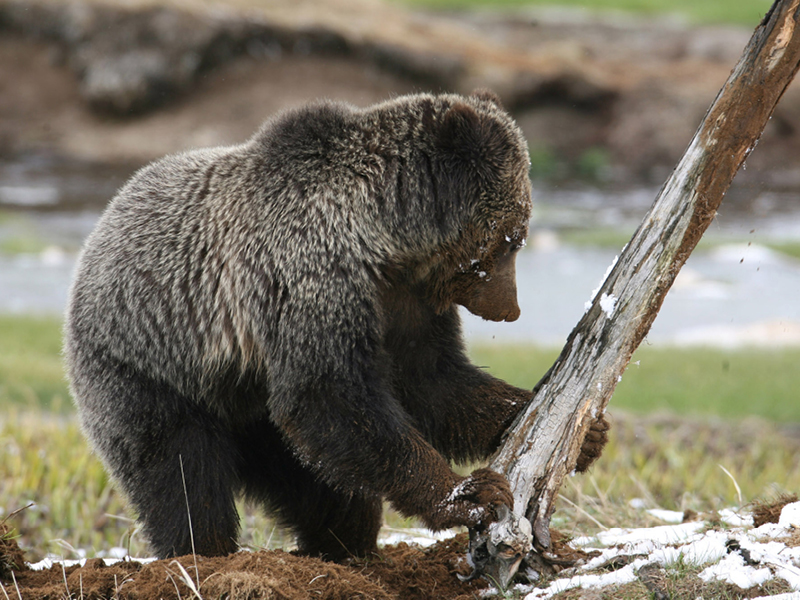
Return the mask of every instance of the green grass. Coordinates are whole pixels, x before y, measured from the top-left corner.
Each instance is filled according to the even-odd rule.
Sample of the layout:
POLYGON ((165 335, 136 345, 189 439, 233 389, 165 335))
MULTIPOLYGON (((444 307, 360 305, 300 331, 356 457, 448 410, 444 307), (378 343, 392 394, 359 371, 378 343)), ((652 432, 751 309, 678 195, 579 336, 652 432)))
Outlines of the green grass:
MULTIPOLYGON (((800 403, 796 401, 796 390, 800 388, 800 373, 795 366, 800 363, 800 349, 761 350, 751 349, 730 351, 704 348, 683 349, 677 348, 649 348, 645 346, 637 350, 610 403, 610 410, 622 409, 639 414, 666 411, 685 416, 715 416, 733 419, 756 416, 778 422, 800 422, 800 403)), ((489 367, 490 372, 520 387, 530 388, 538 381, 557 356, 558 349, 544 349, 532 346, 510 346, 486 345, 472 348, 475 363, 489 367)))
MULTIPOLYGON (((564 227, 557 230, 558 240, 566 245, 582 248, 592 248, 620 250, 630 241, 636 230, 636 224, 612 227, 599 225, 591 227, 564 227)), ((706 234, 699 242, 696 249, 697 254, 710 251, 723 245, 734 244, 745 245, 753 241, 728 234, 706 234)), ((767 241, 763 243, 764 246, 786 257, 794 259, 800 259, 800 240, 789 240, 785 241, 767 241)))
MULTIPOLYGON (((641 414, 665 411, 691 416, 719 416, 727 418, 740 418, 752 415, 778 422, 800 422, 800 403, 796 402, 796 390, 800 388, 800 349, 760 350, 751 349, 731 351, 712 349, 649 348, 645 346, 637 351, 614 395, 610 406, 641 414)), ((61 411, 69 410, 70 403, 61 354, 61 322, 56 318, 17 316, 0 316, 0 406, 10 404, 61 411)), ((522 387, 531 388, 553 362, 558 352, 556 348, 546 349, 533 346, 479 345, 472 349, 473 359, 499 377, 522 387)))
POLYGON ((768 247, 787 256, 794 258, 800 258, 800 241, 788 241, 784 242, 774 242, 766 244, 768 247))
POLYGON ((46 248, 48 244, 37 232, 30 218, 4 210, 0 210, 0 254, 12 255, 23 254, 37 254, 46 248))
MULTIPOLYGON (((600 527, 654 525, 653 517, 627 504, 632 497, 643 498, 648 506, 707 512, 739 503, 736 488, 720 464, 735 477, 745 503, 781 491, 800 492, 800 439, 797 434, 800 411, 794 392, 799 386, 797 368, 800 350, 725 352, 721 351, 642 348, 634 359, 610 404, 612 435, 602 457, 588 474, 565 480, 552 524, 577 534, 593 533, 600 527), (794 433, 786 422, 796 423, 794 433)), ((0 517, 33 501, 36 505, 11 518, 30 561, 50 552, 73 558, 72 546, 93 555, 121 545, 137 556, 148 552, 131 518, 132 514, 84 440, 70 408, 61 365, 59 320, 31 317, 0 317, 0 517)), ((490 366, 491 372, 523 387, 532 387, 552 363, 558 350, 523 346, 484 346, 471 349, 477 364, 490 366)), ((250 547, 278 547, 290 543, 256 507, 239 504, 243 527, 242 542, 250 547)), ((390 512, 386 517, 393 527, 407 526, 411 523, 390 512)))
POLYGON ((1 315, 0 320, 0 407, 10 404, 27 406, 33 408, 46 408, 57 412, 68 410, 70 405, 68 387, 66 382, 61 354, 61 321, 54 317, 49 318, 1 315))
POLYGON ((490 8, 501 8, 531 6, 552 6, 582 8, 594 11, 623 11, 647 15, 676 14, 699 23, 735 23, 755 26, 764 16, 772 4, 772 0, 704 0, 700 2, 689 0, 404 0, 406 4, 439 9, 490 8))

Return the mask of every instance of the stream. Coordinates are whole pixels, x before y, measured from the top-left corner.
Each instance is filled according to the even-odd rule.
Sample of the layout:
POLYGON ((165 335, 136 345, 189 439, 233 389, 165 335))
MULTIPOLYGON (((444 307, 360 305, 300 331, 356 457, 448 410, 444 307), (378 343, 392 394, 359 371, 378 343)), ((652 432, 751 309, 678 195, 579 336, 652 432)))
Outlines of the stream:
MULTIPOLYGON (((768 190, 734 185, 706 236, 708 240, 691 256, 668 295, 648 337, 649 343, 705 344, 719 346, 758 345, 800 345, 800 260, 769 248, 778 244, 800 244, 800 208, 795 190, 768 190)), ((652 188, 607 189, 602 187, 537 185, 534 193, 536 206, 528 244, 518 257, 518 293, 522 316, 514 323, 489 323, 464 312, 464 330, 471 340, 561 345, 583 313, 587 302, 613 260, 648 209, 659 190, 652 188), (597 242, 598 231, 606 236, 601 244, 597 242)), ((0 163, 0 312, 16 314, 60 314, 65 306, 71 275, 82 240, 88 235, 108 199, 134 169, 61 162, 41 157, 29 157, 13 163, 0 163)))

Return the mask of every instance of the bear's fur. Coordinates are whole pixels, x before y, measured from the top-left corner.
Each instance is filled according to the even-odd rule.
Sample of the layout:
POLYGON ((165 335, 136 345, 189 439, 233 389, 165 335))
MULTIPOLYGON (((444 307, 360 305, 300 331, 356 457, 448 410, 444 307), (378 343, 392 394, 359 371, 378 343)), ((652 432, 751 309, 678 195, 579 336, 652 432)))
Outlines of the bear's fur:
POLYGON ((374 552, 384 497, 405 515, 418 515, 431 529, 490 523, 499 503, 511 504, 510 488, 503 477, 485 469, 462 478, 448 464, 487 457, 532 392, 510 386, 468 363, 462 343, 457 303, 487 319, 512 321, 518 316, 513 255, 526 238, 531 207, 528 150, 519 128, 489 92, 469 96, 412 94, 365 109, 324 101, 278 115, 243 145, 192 151, 159 160, 139 171, 114 197, 85 245, 71 291, 66 323, 66 350, 71 384, 85 433, 139 514, 145 532, 159 558, 191 552, 189 517, 198 554, 220 555, 237 549, 238 521, 233 499, 240 493, 259 502, 296 534, 300 552, 335 559, 374 552))

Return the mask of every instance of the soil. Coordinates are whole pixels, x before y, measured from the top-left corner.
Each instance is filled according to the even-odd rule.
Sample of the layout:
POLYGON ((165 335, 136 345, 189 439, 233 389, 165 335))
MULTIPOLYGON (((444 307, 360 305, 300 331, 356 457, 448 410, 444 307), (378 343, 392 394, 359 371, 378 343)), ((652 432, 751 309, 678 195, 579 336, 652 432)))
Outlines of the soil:
MULTIPOLYGON (((281 551, 240 552, 226 557, 210 558, 189 556, 146 563, 128 560, 108 565, 101 559, 90 559, 82 566, 63 567, 59 564, 44 570, 31 570, 21 561, 22 554, 13 539, 5 540, 0 534, 0 566, 13 562, 17 567, 0 571, 0 581, 10 596, 20 595, 26 600, 78 597, 88 600, 106 598, 120 599, 192 598, 194 593, 187 582, 189 576, 201 597, 238 599, 271 598, 286 600, 315 598, 326 599, 426 600, 432 598, 444 600, 463 600, 475 598, 478 591, 489 586, 484 580, 461 581, 472 572, 466 559, 468 541, 465 533, 423 549, 403 543, 382 548, 379 555, 365 560, 353 560, 347 565, 334 564, 281 551)), ((588 555, 570 548, 554 531, 553 558, 557 563, 572 564, 588 555)), ((552 573, 561 569, 556 565, 552 573)))

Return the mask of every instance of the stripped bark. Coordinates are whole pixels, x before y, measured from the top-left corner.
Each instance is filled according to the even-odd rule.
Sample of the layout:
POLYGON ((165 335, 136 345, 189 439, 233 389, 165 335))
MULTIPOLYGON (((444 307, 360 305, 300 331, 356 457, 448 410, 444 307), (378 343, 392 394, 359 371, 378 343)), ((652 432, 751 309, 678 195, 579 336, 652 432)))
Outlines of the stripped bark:
MULTIPOLYGON (((558 359, 535 389, 532 402, 511 427, 504 442, 489 466, 508 477, 514 496, 513 514, 527 517, 533 525, 535 548, 542 550, 550 546, 549 523, 561 482, 574 469, 585 434, 594 418, 603 413, 632 355, 649 330, 675 278, 713 218, 738 169, 755 146, 774 109, 800 67, 800 0, 777 0, 755 31, 744 53, 712 105, 683 156, 628 245, 623 250, 594 297, 591 306, 571 333, 558 359)), ((489 528, 509 530, 509 523, 501 523, 489 528)))

